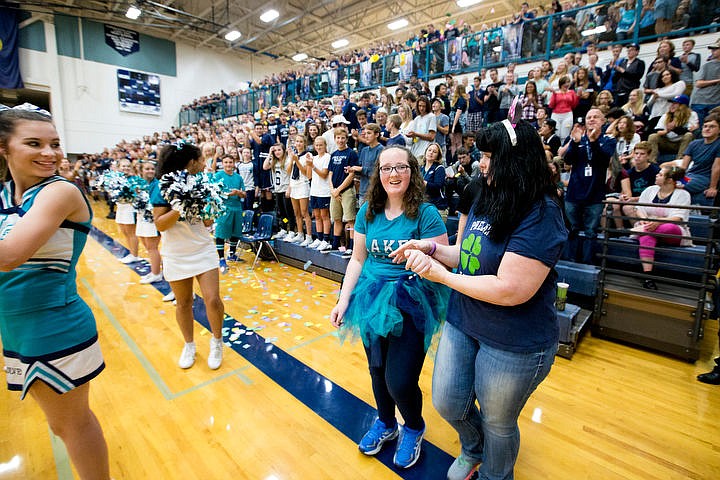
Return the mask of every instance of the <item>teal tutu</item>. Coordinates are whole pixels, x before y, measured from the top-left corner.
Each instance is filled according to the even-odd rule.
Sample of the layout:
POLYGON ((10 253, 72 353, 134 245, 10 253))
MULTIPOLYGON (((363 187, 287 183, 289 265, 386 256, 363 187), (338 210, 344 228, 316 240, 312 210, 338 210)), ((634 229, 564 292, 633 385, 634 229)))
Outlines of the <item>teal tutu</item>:
POLYGON ((233 237, 240 238, 243 234, 242 228, 243 226, 243 212, 242 208, 237 209, 235 208, 228 208, 224 214, 216 219, 215 234, 215 238, 218 238, 228 240, 233 237))
POLYGON ((342 340, 348 337, 352 339, 361 338, 365 347, 370 347, 376 338, 392 335, 399 336, 402 332, 404 318, 413 321, 417 329, 425 334, 425 351, 428 350, 435 335, 445 318, 450 291, 448 287, 424 279, 414 274, 409 273, 397 279, 375 276, 365 268, 362 272, 349 300, 349 306, 345 313, 343 326, 339 332, 342 340))

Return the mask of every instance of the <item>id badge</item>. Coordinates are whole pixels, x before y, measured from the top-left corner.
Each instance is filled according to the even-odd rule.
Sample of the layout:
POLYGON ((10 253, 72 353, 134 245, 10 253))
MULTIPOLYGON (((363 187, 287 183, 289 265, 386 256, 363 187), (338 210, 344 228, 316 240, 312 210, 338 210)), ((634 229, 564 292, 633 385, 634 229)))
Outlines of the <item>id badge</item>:
POLYGON ((589 164, 588 166, 586 166, 584 170, 585 176, 586 177, 591 177, 592 175, 592 168, 589 164))

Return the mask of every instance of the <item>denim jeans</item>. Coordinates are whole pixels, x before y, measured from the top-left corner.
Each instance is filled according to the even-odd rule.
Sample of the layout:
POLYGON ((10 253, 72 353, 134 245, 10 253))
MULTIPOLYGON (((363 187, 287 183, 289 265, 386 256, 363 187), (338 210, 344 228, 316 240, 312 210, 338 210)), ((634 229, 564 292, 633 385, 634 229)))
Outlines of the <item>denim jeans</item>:
POLYGON ((593 251, 595 238, 597 237, 597 230, 599 226, 603 207, 603 203, 593 203, 589 204, 582 202, 574 202, 566 201, 565 206, 565 211, 571 226, 569 241, 571 255, 571 259, 584 263, 589 264, 593 263, 593 251), (582 250, 576 256, 579 230, 585 232, 585 238, 582 244, 582 250))
POLYGON ((520 442, 518 419, 521 411, 531 394, 548 374, 554 361, 557 345, 543 351, 528 353, 516 353, 493 348, 470 337, 452 325, 445 322, 436 357, 433 378, 432 398, 434 406, 441 415, 459 434, 463 457, 473 462, 482 462, 479 471, 479 478, 485 480, 511 480, 520 442), (477 398, 480 409, 475 404, 477 398))

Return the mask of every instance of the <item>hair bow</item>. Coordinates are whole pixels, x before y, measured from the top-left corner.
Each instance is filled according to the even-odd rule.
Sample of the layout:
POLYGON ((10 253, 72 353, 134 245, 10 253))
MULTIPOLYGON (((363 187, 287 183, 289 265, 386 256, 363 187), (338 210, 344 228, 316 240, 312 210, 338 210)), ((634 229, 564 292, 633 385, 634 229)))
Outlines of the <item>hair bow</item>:
POLYGON ((0 103, 0 111, 11 110, 15 110, 32 111, 51 118, 52 116, 48 111, 27 102, 13 107, 9 107, 0 103))

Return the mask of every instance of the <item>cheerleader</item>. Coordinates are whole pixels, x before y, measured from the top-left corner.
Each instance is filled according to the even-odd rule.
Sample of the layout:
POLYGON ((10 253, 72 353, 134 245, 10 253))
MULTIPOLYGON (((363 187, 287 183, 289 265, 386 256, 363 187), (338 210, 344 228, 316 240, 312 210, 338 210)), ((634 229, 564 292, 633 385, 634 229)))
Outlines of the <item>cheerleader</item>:
MULTIPOLYGON (((120 259, 121 262, 127 264, 140 261, 138 254, 139 241, 136 235, 135 216, 135 211, 130 200, 122 198, 117 199, 116 215, 115 220, 126 241, 129 250, 128 254, 120 259)), ((123 159, 118 164, 119 170, 129 182, 135 176, 131 161, 127 159, 123 159)))
POLYGON ((303 135, 297 135, 294 140, 294 148, 288 153, 291 161, 288 170, 290 177, 289 188, 291 201, 297 228, 297 233, 293 241, 303 247, 306 247, 313 243, 312 234, 312 223, 308 208, 310 193, 310 182, 308 178, 308 166, 305 158, 307 153, 306 140, 303 135), (305 225, 305 233, 304 238, 302 233, 303 227, 303 222, 305 225))
MULTIPOLYGON (((180 220, 182 206, 177 204, 169 205, 162 195, 157 185, 152 191, 150 199, 154 207, 153 212, 156 227, 161 232, 162 244, 161 252, 164 275, 171 287, 177 301, 176 318, 185 342, 178 364, 183 369, 189 368, 195 363, 196 348, 193 338, 193 278, 197 280, 201 290, 212 334, 208 359, 208 367, 213 370, 220 367, 223 355, 222 330, 224 311, 224 306, 219 294, 219 278, 214 241, 207 229, 211 222, 192 219, 188 220, 180 220)), ((164 146, 158 157, 158 176, 185 170, 191 174, 196 174, 202 171, 205 165, 197 146, 186 144, 164 146)))
POLYGON ((13 109, 0 110, 0 292, 0 329, 8 389, 20 392, 23 399, 28 393, 42 409, 53 432, 62 438, 80 479, 109 480, 108 451, 100 423, 89 406, 90 383, 105 367, 99 344, 95 320, 89 307, 77 293, 75 269, 91 226, 92 212, 88 203, 76 186, 54 174, 63 156, 58 134, 47 112, 13 109))
POLYGON ((277 208, 277 218, 281 225, 287 224, 289 233, 282 239, 285 241, 293 241, 295 237, 294 228, 295 230, 295 220, 292 211, 292 204, 287 191, 289 186, 290 177, 288 170, 291 163, 282 144, 277 143, 270 148, 269 156, 264 162, 263 169, 272 171, 273 191, 277 208))
POLYGON ((237 262, 236 250, 239 238, 242 234, 243 214, 242 198, 245 197, 245 188, 242 177, 236 173, 234 160, 229 155, 222 159, 223 169, 215 174, 215 179, 222 182, 224 186, 223 191, 228 195, 225 202, 226 214, 216 219, 215 234, 216 247, 219 258, 219 265, 221 273, 227 273, 228 267, 224 254, 225 242, 229 240, 229 250, 228 261, 237 262))
MULTIPOLYGON (((145 218, 142 212, 138 212, 135 233, 148 253, 151 267, 151 271, 140 279, 140 284, 148 284, 161 281, 163 278, 161 271, 161 258, 159 248, 160 237, 153 221, 145 218)), ((145 189, 149 192, 157 187, 158 180, 155 178, 156 172, 155 162, 149 161, 143 161, 141 164, 141 178, 146 181, 148 185, 145 189)))

